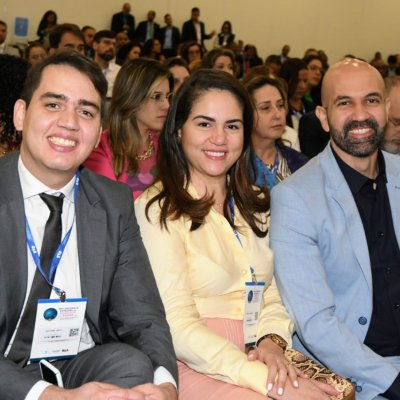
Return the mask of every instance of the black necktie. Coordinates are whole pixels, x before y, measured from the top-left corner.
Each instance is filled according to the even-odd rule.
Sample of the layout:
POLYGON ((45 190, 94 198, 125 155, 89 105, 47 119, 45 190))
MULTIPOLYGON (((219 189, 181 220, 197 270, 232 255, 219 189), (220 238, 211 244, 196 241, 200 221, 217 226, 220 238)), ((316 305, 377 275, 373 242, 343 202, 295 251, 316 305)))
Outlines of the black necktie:
MULTIPOLYGON (((37 300, 40 299, 49 298, 51 291, 51 287, 36 268, 29 297, 15 337, 9 353, 8 357, 23 367, 29 359, 36 316, 37 300)), ((50 215, 46 223, 41 250, 40 255, 40 260, 43 272, 47 276, 49 276, 51 262, 61 241, 62 227, 62 222, 61 218, 64 194, 58 197, 43 193, 39 195, 46 204, 50 211, 50 215)))

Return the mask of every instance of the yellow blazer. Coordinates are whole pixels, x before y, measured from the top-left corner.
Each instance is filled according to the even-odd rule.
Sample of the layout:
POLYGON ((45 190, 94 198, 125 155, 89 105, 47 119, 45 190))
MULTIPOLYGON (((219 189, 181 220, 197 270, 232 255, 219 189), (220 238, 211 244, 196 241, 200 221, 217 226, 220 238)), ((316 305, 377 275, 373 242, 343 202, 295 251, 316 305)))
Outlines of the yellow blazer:
MULTIPOLYGON (((267 366, 259 361, 248 361, 246 354, 233 343, 211 331, 203 322, 201 318, 214 317, 242 320, 244 316, 245 282, 251 281, 250 264, 254 267, 258 281, 266 281, 266 287, 258 329, 258 338, 269 333, 277 333, 290 344, 293 331, 293 324, 281 301, 273 276, 273 256, 266 238, 258 238, 239 215, 239 211, 235 208, 235 222, 240 228, 240 237, 244 248, 242 248, 227 220, 212 208, 203 225, 195 231, 190 232, 191 221, 185 217, 168 222, 168 231, 159 225, 159 207, 157 203, 153 204, 149 213, 151 223, 146 219, 145 210, 147 202, 158 192, 157 186, 152 186, 141 195, 135 202, 136 215, 165 308, 172 335, 177 358, 195 370, 217 379, 257 391, 262 394, 266 394, 267 366)), ((198 197, 192 185, 189 190, 193 197, 198 197)))

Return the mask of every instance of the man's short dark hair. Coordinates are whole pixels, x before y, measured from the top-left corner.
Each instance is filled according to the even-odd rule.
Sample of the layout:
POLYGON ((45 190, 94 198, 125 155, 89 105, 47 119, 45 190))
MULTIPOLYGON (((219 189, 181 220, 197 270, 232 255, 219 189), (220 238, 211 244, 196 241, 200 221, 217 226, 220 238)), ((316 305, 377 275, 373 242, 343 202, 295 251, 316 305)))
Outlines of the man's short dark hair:
POLYGON ((104 38, 114 39, 116 37, 116 33, 114 31, 110 30, 99 30, 94 36, 93 41, 97 43, 98 43, 104 38))
POLYGON ((82 32, 77 25, 69 23, 65 23, 63 24, 58 25, 52 29, 49 35, 49 43, 51 48, 58 48, 62 38, 65 33, 70 33, 77 37, 81 39, 84 44, 84 37, 82 32))
POLYGON ((5 22, 2 20, 0 20, 0 25, 2 25, 6 27, 7 29, 7 25, 6 22, 5 22))
POLYGON ((87 25, 86 25, 82 27, 81 30, 84 34, 86 31, 86 30, 90 29, 94 30, 95 28, 91 26, 87 25))
POLYGON ((66 50, 58 53, 45 59, 30 69, 20 98, 26 102, 28 108, 34 93, 40 85, 43 73, 46 67, 53 65, 59 65, 72 67, 89 78, 101 99, 101 115, 104 116, 104 105, 107 92, 107 82, 99 66, 91 60, 74 50, 66 49, 66 50))
POLYGON ((193 7, 191 11, 192 13, 195 12, 200 12, 200 9, 197 7, 193 7))

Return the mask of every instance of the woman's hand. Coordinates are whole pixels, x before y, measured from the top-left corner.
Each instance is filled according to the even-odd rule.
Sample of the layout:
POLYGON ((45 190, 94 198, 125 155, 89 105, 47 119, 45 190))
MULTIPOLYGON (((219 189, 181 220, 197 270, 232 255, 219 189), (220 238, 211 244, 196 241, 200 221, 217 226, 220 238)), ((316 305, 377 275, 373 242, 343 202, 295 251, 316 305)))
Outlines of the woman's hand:
POLYGON ((307 379, 307 376, 299 371, 298 369, 291 365, 284 355, 282 348, 280 347, 270 339, 268 338, 262 340, 258 347, 249 351, 248 356, 248 360, 251 361, 258 360, 264 363, 268 367, 267 390, 269 393, 275 386, 275 391, 278 395, 282 395, 284 393, 287 377, 294 388, 298 388, 299 384, 298 377, 302 377, 303 379, 307 379))
POLYGON ((287 381, 283 395, 279 395, 275 389, 274 389, 268 393, 268 397, 277 400, 330 400, 330 396, 337 396, 341 393, 331 386, 327 384, 310 379, 306 379, 299 377, 299 388, 293 388, 287 381))

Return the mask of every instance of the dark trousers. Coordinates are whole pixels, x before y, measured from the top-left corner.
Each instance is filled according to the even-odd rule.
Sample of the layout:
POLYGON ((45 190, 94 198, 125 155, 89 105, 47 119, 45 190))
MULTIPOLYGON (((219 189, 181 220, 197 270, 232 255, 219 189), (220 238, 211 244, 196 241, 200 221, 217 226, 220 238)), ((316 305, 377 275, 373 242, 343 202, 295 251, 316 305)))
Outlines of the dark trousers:
MULTIPOLYGON (((114 384, 121 387, 127 388, 146 383, 153 383, 154 373, 152 364, 149 358, 140 351, 129 345, 121 343, 110 343, 108 344, 100 345, 80 353, 72 359, 61 360, 57 360, 51 363, 60 370, 63 379, 64 387, 70 389, 78 387, 88 382, 95 381, 114 384)), ((25 367, 26 370, 37 376, 41 380, 38 362, 25 367)))

